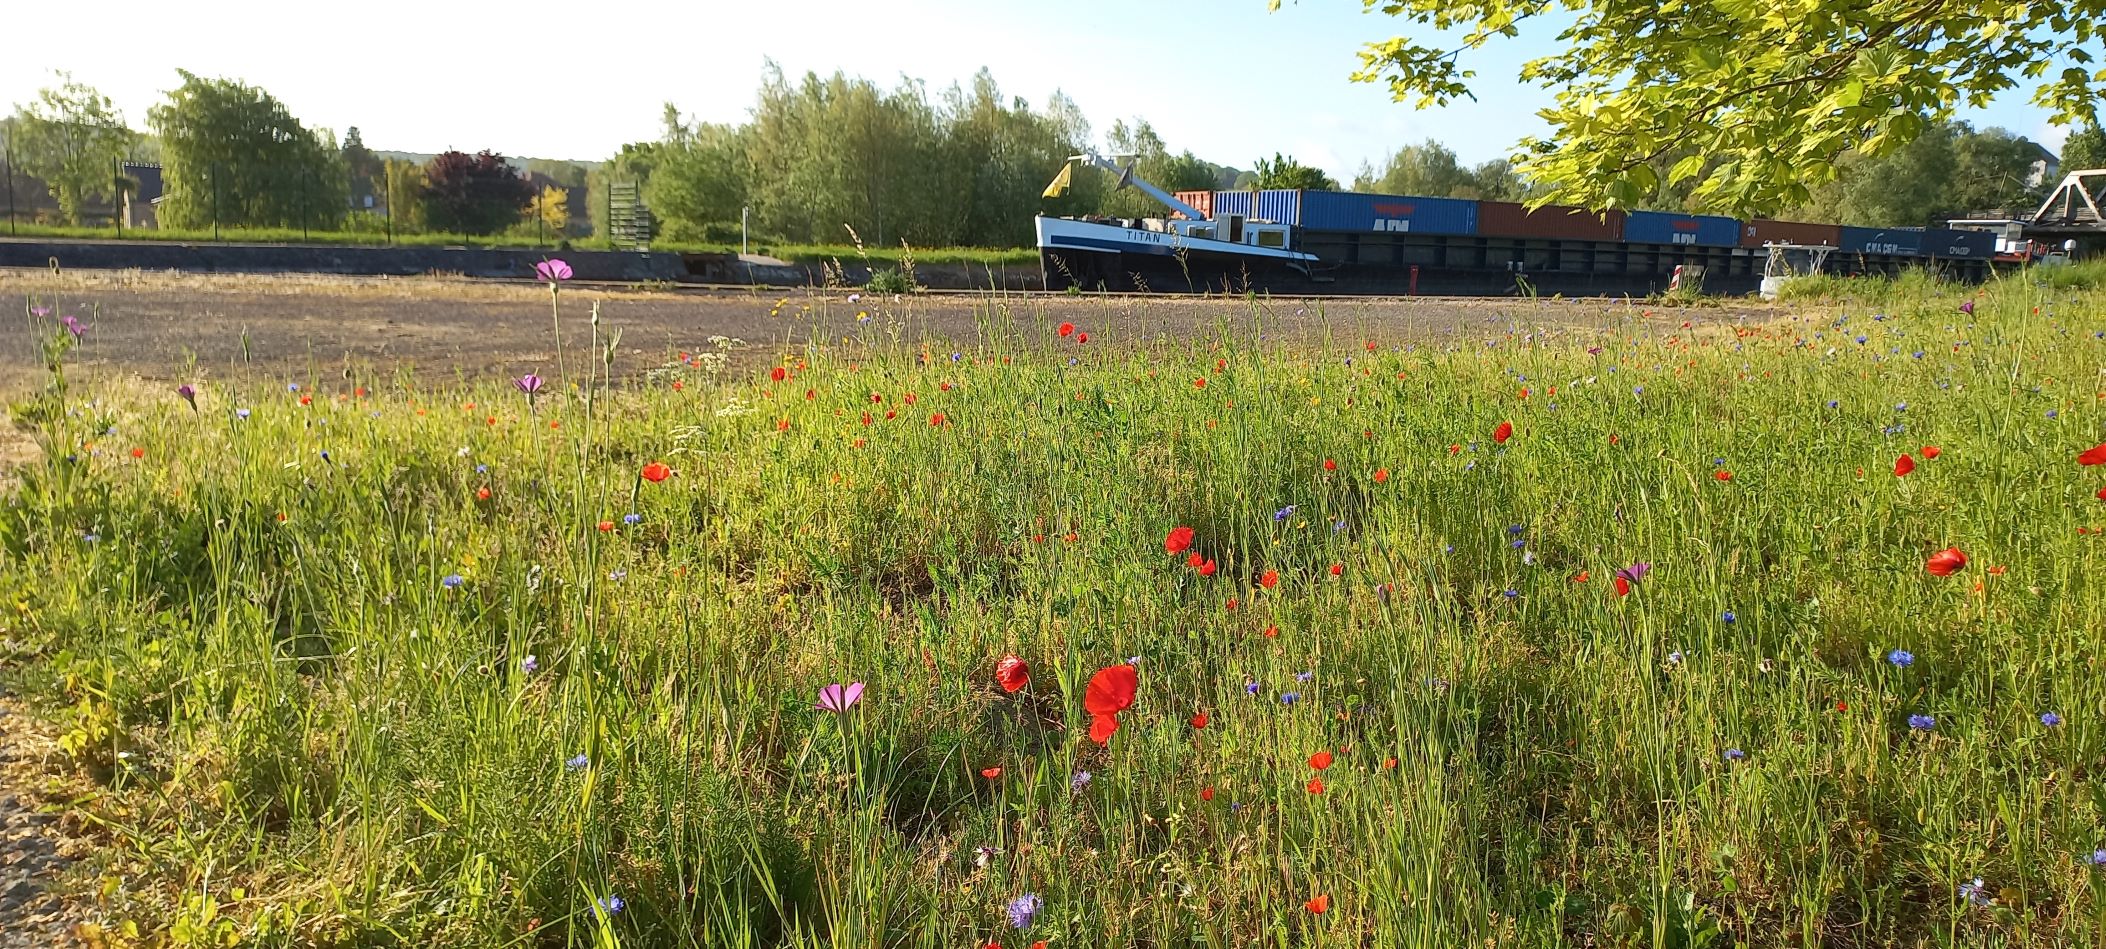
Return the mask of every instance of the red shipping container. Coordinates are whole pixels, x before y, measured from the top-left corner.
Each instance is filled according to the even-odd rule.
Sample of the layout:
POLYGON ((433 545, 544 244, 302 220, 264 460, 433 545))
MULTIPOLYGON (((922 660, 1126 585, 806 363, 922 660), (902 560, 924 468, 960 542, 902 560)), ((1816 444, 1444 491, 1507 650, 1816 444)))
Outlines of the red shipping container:
MULTIPOLYGON (((1181 191, 1174 193, 1174 197, 1206 215, 1209 220, 1212 216, 1213 191, 1181 191)), ((1173 217, 1177 219, 1184 219, 1185 215, 1181 212, 1173 212, 1173 217)))
POLYGON ((1479 235, 1547 239, 1615 242, 1622 240, 1625 214, 1622 210, 1611 210, 1604 214, 1577 207, 1549 205, 1531 211, 1520 203, 1481 201, 1478 207, 1478 231, 1479 235))
POLYGON ((1841 247, 1840 227, 1832 224, 1818 224, 1759 219, 1743 222, 1740 245, 1744 247, 1761 247, 1768 243, 1781 243, 1841 247))

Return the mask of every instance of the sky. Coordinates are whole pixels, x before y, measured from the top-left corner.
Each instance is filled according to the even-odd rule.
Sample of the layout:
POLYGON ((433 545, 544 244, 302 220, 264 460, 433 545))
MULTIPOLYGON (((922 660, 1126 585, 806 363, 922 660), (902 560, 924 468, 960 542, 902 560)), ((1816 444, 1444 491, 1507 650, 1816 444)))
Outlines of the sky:
MULTIPOLYGON (((237 79, 270 91, 311 128, 360 128, 368 148, 416 152, 490 149, 512 156, 599 160, 628 142, 655 139, 665 102, 704 122, 738 122, 747 117, 769 58, 791 76, 839 70, 892 86, 904 75, 924 80, 933 94, 987 66, 1006 94, 1041 105, 1056 89, 1067 93, 1088 117, 1099 140, 1115 118, 1147 118, 1172 149, 1247 170, 1258 157, 1283 152, 1348 183, 1363 161, 1377 164, 1397 147, 1432 137, 1470 164, 1506 155, 1521 136, 1546 129, 1535 115, 1551 94, 1517 81, 1520 63, 1557 50, 1555 33, 1539 31, 1471 55, 1476 99, 1425 112, 1392 101, 1385 86, 1350 82, 1361 43, 1409 32, 1400 20, 1364 12, 1360 0, 1292 0, 1272 14, 1264 0, 706 0, 642 0, 589 5, 541 0, 380 8, 253 0, 185 0, 174 14, 166 0, 100 0, 96 4, 24 3, 4 17, 12 31, 50 41, 13 42, 0 62, 0 107, 30 101, 60 68, 109 95, 134 128, 144 128, 147 109, 178 83, 177 69, 237 79), (109 24, 138 24, 109 38, 109 24)), ((1960 116, 1980 126, 1997 125, 2058 148, 2064 137, 2020 89, 1960 116)))

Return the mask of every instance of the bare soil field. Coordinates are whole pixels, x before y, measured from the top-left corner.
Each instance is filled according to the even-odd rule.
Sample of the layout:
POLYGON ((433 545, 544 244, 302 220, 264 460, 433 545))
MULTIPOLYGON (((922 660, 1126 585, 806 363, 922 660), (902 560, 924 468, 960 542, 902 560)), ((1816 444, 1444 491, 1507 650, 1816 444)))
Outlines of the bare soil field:
MULTIPOLYGON (((77 371, 165 380, 259 373, 301 375, 333 373, 347 367, 430 376, 508 374, 549 368, 554 354, 549 292, 540 286, 455 279, 165 274, 121 271, 0 270, 0 297, 15 314, 14 326, 0 333, 0 391, 18 391, 41 371, 38 346, 24 321, 32 304, 77 316, 91 326, 84 346, 70 357, 77 371)), ((590 344, 592 306, 598 305, 601 335, 620 332, 620 372, 642 373, 681 352, 707 349, 713 336, 740 340, 756 354, 784 345, 852 339, 856 344, 965 345, 1002 339, 1029 346, 1067 321, 1090 335, 1089 345, 1128 346, 1172 343, 1230 333, 1288 345, 1420 342, 1461 335, 1474 339, 1590 329, 1633 319, 1711 323, 1769 314, 1759 305, 1659 310, 1634 301, 1429 298, 1278 299, 962 294, 880 297, 847 291, 684 291, 567 287, 562 296, 564 347, 579 354, 590 344)))

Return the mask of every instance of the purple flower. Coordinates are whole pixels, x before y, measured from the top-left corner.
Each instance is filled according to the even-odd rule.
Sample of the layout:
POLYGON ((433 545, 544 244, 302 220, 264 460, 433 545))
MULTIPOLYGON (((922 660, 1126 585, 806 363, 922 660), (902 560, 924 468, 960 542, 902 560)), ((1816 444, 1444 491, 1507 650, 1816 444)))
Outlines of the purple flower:
POLYGON ((539 278, 552 284, 571 279, 573 275, 573 269, 568 263, 560 259, 551 259, 540 262, 535 265, 535 272, 539 278))
POLYGON ((1725 751, 1724 756, 1725 760, 1730 761, 1737 761, 1744 760, 1746 756, 1745 752, 1737 748, 1730 748, 1725 751))
POLYGON ((1901 649, 1893 649, 1886 658, 1888 662, 1898 668, 1906 668, 1914 664, 1915 658, 1911 652, 1901 649))
POLYGON ((1635 584, 1649 574, 1652 567, 1649 562, 1637 562, 1627 567, 1619 569, 1614 576, 1635 584))
POLYGON ((2090 858, 2092 865, 2099 867, 2106 867, 2106 847, 2099 849, 2095 849, 2090 858))
POLYGON ((61 317, 60 323, 74 339, 78 340, 84 336, 88 326, 73 316, 67 315, 61 317))
POLYGON ((589 765, 589 759, 586 754, 581 753, 565 761, 566 767, 570 770, 581 770, 585 768, 589 765))
POLYGON ((1928 731, 1934 729, 1936 721, 1934 716, 1920 714, 1912 714, 1908 720, 1910 727, 1915 730, 1928 731))
POLYGON ((1969 883, 1963 884, 1958 887, 1959 894, 1971 904, 1978 907, 1984 907, 1994 904, 1994 899, 1986 895, 1986 889, 1982 878, 1976 877, 1969 883))
POLYGON ((2060 726, 2064 720, 2057 713, 2050 711, 2040 715, 2039 719, 2042 725, 2050 728, 2060 726))
POLYGON ((1280 697, 1280 701, 1286 705, 1291 705, 1299 701, 1301 695, 1297 692, 1285 692, 1280 697))
POLYGON ((463 584, 464 578, 458 574, 450 574, 442 579, 442 586, 449 590, 457 588, 463 584))
POLYGON ((863 682, 855 682, 845 685, 838 683, 830 684, 821 690, 819 701, 815 707, 820 710, 844 713, 859 702, 863 694, 865 686, 863 682))
POLYGON ((1013 927, 1020 930, 1029 928, 1043 906, 1043 901, 1035 893, 1027 893, 1008 903, 1006 909, 1013 927))
POLYGON ((615 895, 610 895, 596 901, 596 905, 608 915, 615 915, 620 913, 626 905, 623 899, 615 895))
POLYGON ((1974 300, 1969 300, 1960 305, 1959 310, 1962 314, 1973 315, 1975 308, 1974 300))
POLYGON ((526 674, 531 674, 537 671, 538 667, 537 657, 531 653, 521 660, 521 671, 526 674))
POLYGON ((1093 774, 1086 770, 1075 772, 1071 779, 1071 792, 1079 794, 1087 788, 1093 779, 1093 774))
POLYGON ((531 398, 544 387, 544 379, 533 373, 527 373, 514 381, 515 387, 531 398))
POLYGON ((52 308, 48 306, 32 306, 30 310, 31 315, 38 318, 48 317, 52 312, 52 308))
POLYGON ((196 410, 195 389, 191 385, 186 383, 178 387, 176 393, 186 401, 194 411, 196 410))

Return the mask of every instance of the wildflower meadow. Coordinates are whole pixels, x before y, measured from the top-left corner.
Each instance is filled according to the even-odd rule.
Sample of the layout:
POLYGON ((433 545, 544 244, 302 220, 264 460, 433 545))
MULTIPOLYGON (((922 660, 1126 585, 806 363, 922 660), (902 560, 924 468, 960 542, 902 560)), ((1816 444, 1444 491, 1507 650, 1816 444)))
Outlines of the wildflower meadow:
MULTIPOLYGON (((12 407, 40 451, 7 474, 0 541, 7 679, 92 789, 66 806, 103 844, 70 882, 102 914, 107 945, 759 947, 1452 946, 2086 946, 2106 942, 2106 677, 2106 296, 2017 278, 1979 288, 1871 283, 1739 320, 1637 307, 1609 330, 1559 328, 1518 302, 1509 318, 1417 344, 1373 343, 1352 327, 1291 345, 1227 325, 1205 339, 1128 339, 1022 300, 987 299, 980 339, 959 343, 880 331, 885 301, 821 302, 826 329, 799 340, 704 341, 641 367, 602 340, 497 380, 418 379, 384 370, 126 383, 66 376, 71 351, 96 345, 96 321, 56 300, 22 301, 52 376, 12 407)), ((547 269, 553 327, 591 319, 547 269)), ((1258 327, 1281 302, 1222 300, 1258 327)))

